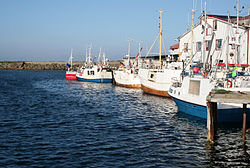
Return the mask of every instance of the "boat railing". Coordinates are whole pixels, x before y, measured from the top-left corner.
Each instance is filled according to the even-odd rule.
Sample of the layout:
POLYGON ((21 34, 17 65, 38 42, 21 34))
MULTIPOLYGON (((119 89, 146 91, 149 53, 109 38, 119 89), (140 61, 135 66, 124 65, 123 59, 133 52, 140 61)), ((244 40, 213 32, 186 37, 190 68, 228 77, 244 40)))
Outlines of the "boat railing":
POLYGON ((177 78, 177 77, 173 77, 171 78, 172 86, 176 88, 179 87, 181 87, 182 83, 181 83, 180 79, 177 78))

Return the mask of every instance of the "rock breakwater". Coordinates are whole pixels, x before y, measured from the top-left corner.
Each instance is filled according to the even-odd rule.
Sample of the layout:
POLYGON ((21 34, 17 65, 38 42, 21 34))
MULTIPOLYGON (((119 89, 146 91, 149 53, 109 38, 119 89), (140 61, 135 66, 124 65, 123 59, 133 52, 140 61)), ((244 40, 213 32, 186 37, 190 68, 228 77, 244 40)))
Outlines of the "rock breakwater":
MULTIPOLYGON (((2 61, 4 62, 0 62, 0 69, 5 70, 67 70, 68 68, 66 65, 67 62, 35 62, 17 61, 2 61)), ((77 70, 77 68, 82 66, 85 64, 82 62, 76 62, 72 64, 74 65, 73 66, 74 70, 77 70)), ((118 67, 119 65, 119 61, 112 61, 108 63, 113 67, 118 67)))

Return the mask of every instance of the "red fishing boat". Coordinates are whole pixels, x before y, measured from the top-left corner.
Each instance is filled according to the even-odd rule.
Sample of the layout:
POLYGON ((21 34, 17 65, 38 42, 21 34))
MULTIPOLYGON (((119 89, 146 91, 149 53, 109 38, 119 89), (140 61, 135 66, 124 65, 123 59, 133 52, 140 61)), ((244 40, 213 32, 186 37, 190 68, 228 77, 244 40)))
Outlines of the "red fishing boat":
POLYGON ((73 66, 72 59, 73 59, 72 54, 72 48, 71 51, 71 55, 69 61, 66 65, 68 66, 68 70, 66 71, 66 75, 65 76, 67 80, 77 80, 76 75, 77 72, 73 70, 73 66))

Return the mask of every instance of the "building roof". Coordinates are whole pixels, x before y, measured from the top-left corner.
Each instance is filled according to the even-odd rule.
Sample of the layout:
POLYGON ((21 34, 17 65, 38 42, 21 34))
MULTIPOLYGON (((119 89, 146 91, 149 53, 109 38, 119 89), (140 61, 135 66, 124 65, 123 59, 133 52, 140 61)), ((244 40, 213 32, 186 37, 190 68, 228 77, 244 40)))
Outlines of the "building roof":
POLYGON ((172 50, 179 49, 179 43, 173 45, 169 48, 172 50))
MULTIPOLYGON (((214 15, 208 14, 207 17, 214 18, 224 22, 228 22, 228 16, 224 15, 214 15)), ((239 17, 239 20, 248 20, 250 17, 250 15, 242 17, 239 17)), ((235 24, 236 23, 234 23, 237 18, 237 16, 230 16, 231 22, 235 24)), ((183 34, 177 38, 178 40, 187 34, 192 30, 190 29, 183 34)), ((201 21, 199 24, 198 22, 195 26, 194 24, 194 28, 195 28, 200 25, 201 25, 201 21)), ((203 15, 199 17, 199 19, 203 19, 201 18, 204 17, 203 15)), ((241 26, 244 24, 238 24, 241 26)))
MULTIPOLYGON (((211 17, 225 21, 229 20, 228 19, 228 16, 226 15, 209 15, 211 14, 207 15, 207 17, 211 17)), ((234 19, 238 17, 234 16, 230 16, 229 15, 230 19, 234 19)), ((202 17, 201 15, 200 19, 202 17)))

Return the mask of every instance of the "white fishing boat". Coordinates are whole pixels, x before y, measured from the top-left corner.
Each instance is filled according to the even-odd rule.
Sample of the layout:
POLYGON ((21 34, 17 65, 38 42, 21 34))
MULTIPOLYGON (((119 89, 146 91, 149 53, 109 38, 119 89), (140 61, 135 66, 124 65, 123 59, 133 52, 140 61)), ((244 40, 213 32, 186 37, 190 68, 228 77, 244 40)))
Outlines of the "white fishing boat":
POLYGON ((116 85, 118 86, 130 88, 141 88, 141 82, 138 73, 138 63, 137 63, 139 55, 142 49, 142 48, 139 49, 139 53, 136 55, 134 64, 131 67, 130 60, 130 42, 129 40, 128 55, 127 53, 128 60, 126 65, 125 66, 124 61, 120 63, 120 67, 119 70, 113 71, 114 79, 116 85))
POLYGON ((141 88, 141 84, 140 79, 138 75, 139 74, 135 72, 131 69, 127 69, 123 70, 118 70, 113 72, 114 76, 115 84, 118 86, 130 88, 141 88))
POLYGON ((66 72, 65 76, 67 80, 73 80, 71 79, 76 80, 76 78, 77 80, 76 75, 77 72, 73 70, 73 63, 72 59, 73 61, 73 56, 72 55, 73 49, 71 49, 71 53, 69 61, 66 65, 68 66, 68 70, 66 72))
MULTIPOLYGON (((169 94, 175 102, 177 106, 179 111, 198 117, 205 119, 207 118, 207 108, 206 99, 209 94, 213 89, 218 90, 222 89, 226 91, 238 91, 243 93, 246 92, 250 92, 250 80, 249 76, 243 76, 235 78, 223 78, 219 79, 218 77, 215 78, 211 76, 209 77, 207 76, 205 77, 201 75, 196 75, 192 76, 185 76, 182 82, 175 81, 168 91, 169 94)), ((242 121, 242 107, 237 104, 232 104, 218 103, 218 121, 223 122, 242 121)), ((248 112, 250 115, 250 110, 248 107, 248 112)))
POLYGON ((89 52, 87 56, 86 57, 86 66, 80 68, 79 72, 76 75, 78 81, 88 82, 105 83, 112 83, 112 72, 108 65, 107 64, 107 60, 104 53, 101 52, 101 49, 99 55, 99 61, 102 57, 102 61, 97 63, 97 65, 94 64, 92 58, 91 52, 91 48, 89 48, 89 52))
MULTIPOLYGON (((164 43, 162 37, 162 10, 159 10, 160 14, 160 30, 158 35, 154 42, 150 48, 146 56, 147 57, 150 53, 155 43, 158 39, 159 37, 159 54, 158 52, 159 58, 159 65, 157 65, 157 67, 152 69, 144 68, 139 69, 139 75, 141 83, 141 87, 144 92, 149 94, 166 97, 170 97, 167 92, 171 84, 171 78, 175 78, 179 79, 182 71, 182 62, 178 62, 166 63, 165 66, 162 66, 162 62, 161 58, 162 54, 162 44, 164 47, 164 43)), ((166 50, 165 52, 165 57, 166 55, 166 50)), ((165 51, 165 46, 164 49, 165 51)))
MULTIPOLYGON (((250 92, 250 72, 249 65, 238 64, 242 60, 238 59, 234 59, 236 60, 235 64, 229 64, 228 56, 232 57, 228 52, 229 44, 228 40, 224 44, 227 51, 225 60, 221 60, 226 63, 221 65, 215 61, 216 62, 208 61, 212 59, 217 60, 216 55, 219 56, 222 54, 210 55, 211 44, 208 51, 203 53, 204 62, 202 66, 198 68, 198 72, 196 75, 192 74, 192 73, 180 80, 175 80, 169 89, 168 93, 172 98, 175 102, 177 106, 179 111, 198 117, 205 119, 207 118, 207 106, 206 99, 210 92, 214 90, 218 92, 237 91, 243 94, 246 92, 250 92), (235 67, 239 65, 242 67, 235 67), (232 65, 232 67, 228 66, 232 65)), ((231 103, 218 103, 218 122, 242 122, 242 105, 231 103)), ((248 107, 247 112, 249 116, 250 110, 248 107)), ((206 21, 204 27, 206 35, 206 21)), ((243 63, 245 59, 243 58, 241 63, 243 63)), ((238 44, 238 48, 240 48, 240 44, 238 44)), ((248 122, 250 122, 250 118, 248 118, 248 122)), ((234 55, 237 57, 238 53, 234 55)), ((225 38, 229 40, 229 37, 225 38)), ((205 43, 203 40, 203 46, 205 43)), ((205 17, 206 19, 206 12, 205 17)), ((227 24, 230 25, 230 23, 227 24)), ((192 58, 191 61, 192 64, 192 58)))

